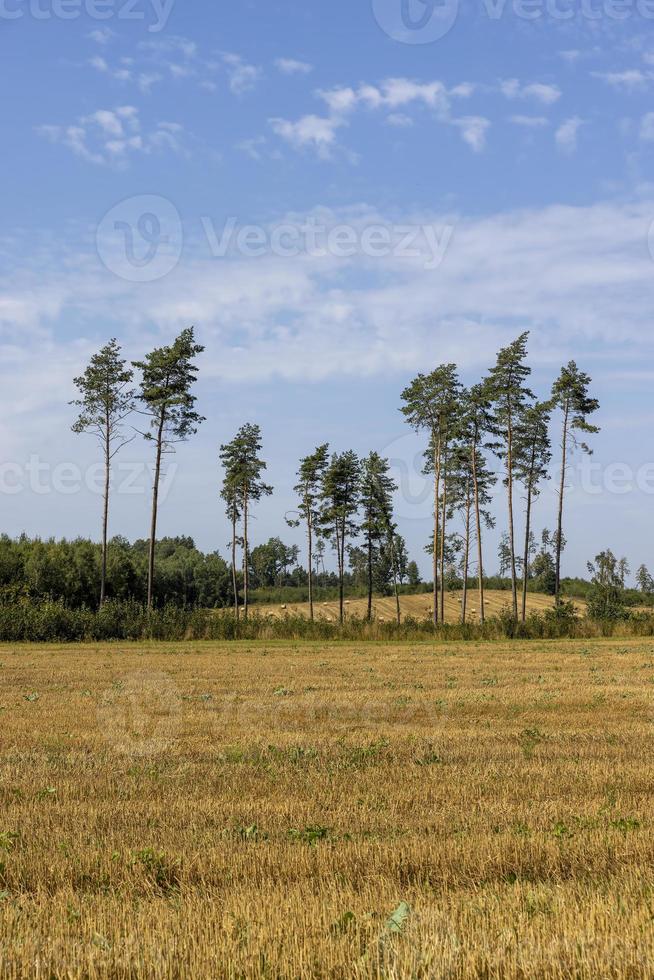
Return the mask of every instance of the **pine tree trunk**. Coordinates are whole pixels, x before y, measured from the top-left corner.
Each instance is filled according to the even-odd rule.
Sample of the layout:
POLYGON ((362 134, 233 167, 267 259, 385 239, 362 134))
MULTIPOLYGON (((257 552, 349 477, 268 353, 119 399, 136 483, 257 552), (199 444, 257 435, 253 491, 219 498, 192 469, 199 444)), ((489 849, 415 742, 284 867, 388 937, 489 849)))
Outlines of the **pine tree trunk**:
POLYGON ((466 491, 466 507, 465 540, 464 564, 463 575, 463 588, 461 618, 461 623, 466 624, 467 606, 468 576, 469 572, 470 543, 471 513, 472 502, 470 493, 469 482, 466 491))
POLYGON ((522 623, 526 622, 527 589, 528 585, 529 563, 529 538, 531 527, 531 519, 532 497, 531 484, 527 489, 526 523, 525 534, 525 540, 523 574, 522 601, 522 608, 521 613, 522 623))
POLYGON ((445 603, 445 559, 447 503, 447 468, 445 468, 443 474, 443 495, 441 522, 440 555, 440 564, 441 568, 440 581, 440 620, 444 625, 445 617, 444 613, 445 603))
POLYGON ((367 618, 369 622, 372 620, 373 583, 373 555, 372 538, 369 532, 367 544, 368 548, 367 563, 367 586, 368 590, 367 603, 367 618))
POLYGON ((480 624, 483 624, 485 620, 483 570, 483 551, 481 527, 481 519, 479 493, 479 486, 477 470, 477 459, 476 455, 477 443, 476 438, 473 442, 472 455, 472 462, 474 493, 475 516, 477 539, 478 563, 479 618, 480 624))
POLYGON ((557 531, 556 554, 555 589, 555 603, 558 604, 560 600, 560 574, 562 543, 563 509, 567 459, 568 424, 569 418, 569 401, 566 399, 564 411, 564 418, 562 444, 562 458, 560 482, 557 531))
POLYGON ((248 544, 248 491, 246 486, 243 489, 244 498, 243 517, 244 545, 243 554, 243 583, 244 603, 243 607, 244 615, 244 619, 248 619, 249 583, 249 572, 248 567, 249 563, 248 544))
POLYGON ((401 625, 401 609, 400 602, 398 585, 397 570, 394 563, 393 575, 394 585, 394 592, 396 608, 396 612, 397 622, 398 626, 401 625))
POLYGON ((109 419, 107 418, 106 422, 105 439, 105 475, 103 509, 102 540, 101 567, 100 600, 99 604, 101 609, 104 604, 106 596, 108 523, 110 483, 110 468, 111 464, 110 447, 109 419))
POLYGON ((435 472, 434 491, 434 530, 433 553, 433 618, 434 626, 438 627, 439 617, 438 609, 439 589, 438 562, 439 529, 440 527, 440 486, 441 464, 440 439, 438 443, 434 442, 434 468, 435 472))
POLYGON ((521 618, 524 624, 526 620, 527 588, 528 583, 529 565, 529 540, 531 528, 531 519, 532 499, 535 463, 535 446, 533 446, 530 464, 530 469, 527 484, 527 498, 525 528, 525 543, 523 561, 523 577, 521 618))
POLYGON ((337 547, 337 557, 339 569, 339 619, 342 626, 344 619, 344 529, 342 533, 337 521, 336 529, 337 547))
POLYGON ((235 618, 238 624, 239 616, 239 602, 237 578, 236 563, 236 511, 234 507, 232 514, 232 579, 234 600, 235 618))
POLYGON ((312 565, 313 557, 313 533, 311 514, 308 502, 307 505, 307 525, 308 547, 308 573, 309 595, 310 619, 313 623, 314 617, 313 581, 313 569, 312 565))
POLYGON ((151 610, 153 606, 154 586, 155 554, 159 488, 164 424, 165 424, 165 410, 162 410, 157 431, 156 446, 156 458, 153 491, 149 549, 147 606, 151 610))
POLYGON ((508 425, 507 454, 507 485, 509 520, 509 538, 510 550, 512 593, 512 605, 514 617, 516 621, 518 617, 517 582, 515 551, 514 517, 513 508, 513 431, 512 422, 511 407, 509 404, 508 425))

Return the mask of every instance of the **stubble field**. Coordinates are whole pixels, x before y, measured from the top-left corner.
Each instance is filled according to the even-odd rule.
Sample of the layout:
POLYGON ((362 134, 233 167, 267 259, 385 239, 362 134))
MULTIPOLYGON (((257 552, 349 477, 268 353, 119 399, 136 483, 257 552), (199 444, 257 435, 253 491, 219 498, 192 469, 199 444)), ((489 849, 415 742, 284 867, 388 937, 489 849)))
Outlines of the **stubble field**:
MULTIPOLYGON (((410 617, 418 621, 430 620, 433 615, 433 597, 429 594, 401 595, 400 600, 401 617, 410 617)), ((256 606, 256 612, 282 618, 287 615, 299 615, 309 618, 310 608, 308 602, 256 606)), ((511 596, 510 591, 485 590, 485 611, 487 619, 510 610, 511 596)), ((373 617, 380 622, 394 622, 397 614, 395 597, 374 597, 373 604, 373 617)), ((461 591, 445 592, 444 602, 445 622, 458 623, 461 619, 461 591)), ((553 597, 540 593, 529 593, 527 597, 527 614, 542 613, 553 610, 554 602, 553 597)), ((337 600, 326 601, 316 601, 314 611, 316 618, 335 623, 339 617, 339 604, 337 600)), ((345 612, 347 617, 365 618, 367 614, 367 598, 346 599, 345 612)), ((477 591, 469 590, 467 605, 467 621, 474 623, 478 621, 479 604, 477 591)), ((578 615, 584 616, 587 606, 583 600, 575 599, 573 603, 578 615)))
POLYGON ((654 718, 654 643, 640 640, 491 644, 199 644, 0 648, 0 977, 432 978, 513 977, 560 978, 651 977, 654 958, 654 840, 652 833, 654 718))

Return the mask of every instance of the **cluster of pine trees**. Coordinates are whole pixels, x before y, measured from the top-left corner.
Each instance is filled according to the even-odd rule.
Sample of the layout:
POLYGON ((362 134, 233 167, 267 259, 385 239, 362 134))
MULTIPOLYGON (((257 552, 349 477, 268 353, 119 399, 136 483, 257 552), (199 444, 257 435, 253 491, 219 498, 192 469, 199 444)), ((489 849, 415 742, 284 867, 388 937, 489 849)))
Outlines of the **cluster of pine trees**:
MULTIPOLYGON (((352 540, 360 535, 364 538, 363 554, 368 600, 368 619, 372 618, 372 601, 374 589, 384 568, 386 581, 391 580, 395 596, 398 622, 400 618, 399 585, 408 574, 406 544, 399 534, 393 516, 393 496, 398 487, 389 475, 389 462, 374 451, 362 460, 351 450, 330 455, 328 444, 323 444, 300 462, 295 489, 298 499, 296 515, 286 518, 290 527, 304 527, 307 541, 307 572, 310 619, 314 618, 315 559, 324 554, 324 541, 330 542, 336 556, 340 620, 343 620, 347 560, 355 570, 360 563, 361 551, 353 547, 352 540)), ((249 517, 252 505, 273 491, 263 478, 266 464, 261 457, 261 432, 258 425, 248 424, 242 427, 231 442, 221 446, 220 457, 224 471, 222 494, 232 529, 231 558, 235 615, 239 615, 240 600, 237 576, 237 547, 242 551, 243 614, 247 617, 249 604, 249 517)))
POLYGON ((426 435, 425 471, 434 475, 434 531, 429 549, 433 556, 434 624, 444 620, 444 576, 454 546, 461 542, 463 579, 462 620, 466 618, 467 586, 472 550, 476 543, 477 580, 479 593, 479 621, 485 622, 483 529, 495 525, 489 507, 496 482, 501 479, 506 491, 508 524, 506 533, 507 563, 511 584, 513 618, 526 620, 526 602, 533 539, 532 506, 548 476, 552 453, 550 429, 554 411, 560 414, 561 447, 557 530, 554 535, 554 595, 560 600, 564 502, 567 470, 575 447, 590 453, 588 445, 579 437, 600 431, 589 419, 600 405, 589 393, 590 378, 572 361, 564 366, 545 399, 538 399, 528 385, 531 369, 527 362, 528 332, 524 332, 512 343, 499 351, 495 364, 479 383, 467 389, 461 384, 455 364, 443 364, 429 374, 419 374, 402 393, 402 411, 412 428, 426 435), (516 488, 521 487, 525 497, 524 546, 521 551, 516 530, 516 488), (456 514, 462 519, 463 533, 453 539, 447 528, 456 514), (522 569, 522 596, 519 604, 518 566, 522 569))
MULTIPOLYGON (((551 427, 553 414, 558 412, 561 438, 558 522, 553 537, 553 593, 560 598, 565 478, 574 449, 591 452, 581 437, 600 431, 589 421, 600 405, 589 393, 590 378, 572 361, 562 368, 545 399, 538 399, 528 385, 531 369, 527 362, 527 332, 499 352, 495 363, 479 383, 465 389, 454 364, 442 364, 428 374, 420 374, 403 390, 401 410, 410 426, 425 436, 425 472, 433 477, 434 529, 427 547, 433 562, 433 623, 443 622, 446 573, 457 555, 463 582, 462 619, 465 623, 471 570, 476 563, 480 623, 484 621, 484 529, 495 525, 490 506, 495 486, 501 479, 507 498, 507 531, 503 541, 505 565, 510 577, 513 617, 525 619, 527 591, 533 553, 533 508, 552 463, 551 427), (525 501, 523 547, 519 542, 516 527, 516 496, 520 487, 525 501)), ((126 433, 126 420, 136 411, 147 420, 142 434, 154 449, 154 475, 150 534, 147 546, 147 606, 154 602, 158 494, 163 457, 196 432, 203 419, 195 410, 196 358, 202 351, 191 328, 183 331, 171 346, 159 347, 128 367, 115 340, 111 340, 91 361, 84 374, 75 379, 80 413, 74 431, 94 433, 101 445, 106 469, 101 550, 100 606, 107 596, 109 494, 112 460, 134 436, 126 433), (134 371, 141 375, 135 388, 134 371)), ((351 450, 333 454, 325 442, 301 460, 297 474, 297 511, 286 523, 304 529, 307 545, 306 567, 310 612, 313 619, 315 575, 327 541, 336 557, 340 612, 343 619, 347 560, 357 576, 365 576, 371 618, 373 592, 381 580, 393 588, 399 620, 399 585, 407 574, 406 547, 394 520, 393 497, 397 490, 387 459, 374 452, 361 459, 351 450)), ((222 496, 231 528, 231 592, 236 616, 248 616, 253 572, 250 521, 253 507, 274 490, 266 481, 260 426, 248 422, 219 451, 223 472, 222 496)))

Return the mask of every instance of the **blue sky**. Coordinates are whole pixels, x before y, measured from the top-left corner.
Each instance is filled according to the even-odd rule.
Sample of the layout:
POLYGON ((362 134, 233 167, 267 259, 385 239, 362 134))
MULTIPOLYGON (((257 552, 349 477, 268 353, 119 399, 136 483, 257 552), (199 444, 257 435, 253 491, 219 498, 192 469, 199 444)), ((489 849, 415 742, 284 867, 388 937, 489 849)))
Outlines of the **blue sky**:
MULTIPOLYGON (((400 0, 218 4, 145 0, 0 0, 0 37, 3 76, 0 239, 1 525, 8 533, 97 534, 100 499, 93 489, 94 444, 70 434, 72 379, 106 338, 117 335, 131 358, 194 323, 204 351, 198 403, 207 420, 196 439, 177 453, 161 512, 161 533, 191 533, 202 547, 225 549, 228 531, 218 496, 218 447, 246 419, 261 423, 275 496, 258 511, 255 537, 284 533, 298 458, 325 440, 335 449, 380 450, 390 457, 402 485, 397 510, 413 556, 428 566, 422 549, 429 532, 429 504, 415 460, 421 445, 404 427, 398 411, 400 391, 414 374, 447 359, 460 363, 464 382, 473 382, 492 362, 497 348, 528 328, 535 389, 544 394, 561 364, 573 356, 592 376, 602 407, 593 460, 571 474, 566 572, 575 573, 603 546, 652 565, 647 537, 654 489, 651 430, 654 190, 650 176, 654 150, 654 3, 610 0, 502 0, 437 4, 400 0)), ((122 454, 111 529, 133 538, 147 532, 148 447, 138 438, 122 454)), ((555 495, 549 486, 539 501, 536 524, 552 526, 555 495)))

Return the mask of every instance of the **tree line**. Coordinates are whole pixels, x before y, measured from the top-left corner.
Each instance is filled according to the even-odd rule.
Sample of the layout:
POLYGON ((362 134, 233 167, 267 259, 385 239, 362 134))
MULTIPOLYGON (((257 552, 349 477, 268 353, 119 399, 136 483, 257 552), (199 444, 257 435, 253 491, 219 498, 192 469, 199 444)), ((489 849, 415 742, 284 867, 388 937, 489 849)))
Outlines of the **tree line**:
MULTIPOLYGON (((484 378, 470 387, 463 387, 456 364, 441 364, 428 374, 420 373, 402 392, 400 409, 409 425, 425 437, 424 471, 433 481, 433 532, 426 548, 433 561, 433 624, 442 623, 448 570, 456 560, 462 575, 462 622, 467 621, 469 584, 476 580, 479 621, 484 623, 484 532, 496 523, 489 507, 498 481, 506 493, 507 529, 503 541, 505 566, 510 578, 512 615, 525 621, 527 592, 534 559, 533 509, 549 473, 553 455, 551 431, 556 413, 560 440, 557 527, 548 540, 552 551, 553 595, 560 602, 566 477, 574 451, 591 452, 585 438, 600 431, 590 420, 600 405, 588 391, 592 380, 571 361, 562 368, 545 397, 538 398, 529 387, 531 369, 527 362, 527 331, 501 350, 484 378), (517 537, 516 498, 521 489, 524 499, 524 534, 521 545, 517 537)), ((163 458, 195 433, 204 419, 195 410, 196 359, 203 351, 190 328, 182 331, 171 345, 157 348, 128 366, 115 338, 93 356, 83 375, 74 380, 80 396, 72 403, 81 409, 73 430, 96 435, 103 453, 105 476, 101 538, 100 607, 107 597, 108 537, 111 467, 116 454, 139 433, 153 446, 154 466, 150 530, 147 542, 147 607, 154 603, 159 483, 163 458), (136 412, 146 423, 129 434, 126 422, 136 412)), ((366 579, 369 618, 374 590, 383 580, 395 596, 399 619, 399 588, 407 566, 406 546, 398 531, 392 503, 397 489, 387 460, 375 451, 360 459, 352 450, 333 453, 325 442, 300 460, 295 488, 298 506, 286 523, 304 529, 310 618, 314 617, 315 579, 327 543, 336 557, 340 616, 343 620, 347 563, 366 579)), ((267 482, 260 426, 248 422, 218 450, 223 476, 221 494, 231 531, 229 572, 234 615, 247 617, 251 600, 252 570, 251 514, 257 503, 274 492, 267 482)))
MULTIPOLYGON (((0 605, 12 605, 28 602, 60 602, 72 609, 98 609, 101 588, 102 552, 101 545, 89 539, 59 540, 33 539, 24 534, 15 539, 0 534, 0 605)), ((218 551, 206 554, 199 550, 190 536, 159 538, 155 544, 154 607, 225 609, 233 603, 232 569, 218 551)), ((248 574, 254 598, 260 603, 299 601, 308 596, 308 573, 300 563, 299 546, 286 544, 277 536, 251 548, 248 574)), ((120 536, 109 539, 105 569, 105 602, 147 604, 149 544, 147 538, 131 542, 120 536)), ((315 556, 313 582, 320 599, 333 599, 338 593, 338 575, 324 566, 324 547, 318 546, 315 556)), ((358 550, 354 548, 344 582, 348 595, 363 595, 367 586, 366 571, 357 560, 358 550)), ((415 562, 400 566, 401 591, 414 590, 421 582, 415 562)), ((375 567, 375 593, 390 594, 387 567, 375 567)), ((237 588, 242 589, 243 577, 240 569, 237 574, 237 588)))

